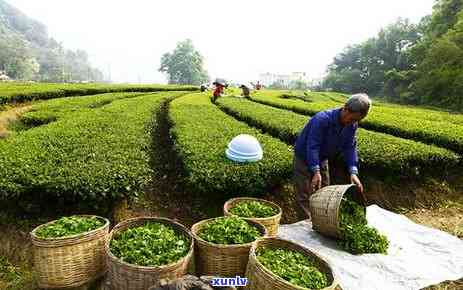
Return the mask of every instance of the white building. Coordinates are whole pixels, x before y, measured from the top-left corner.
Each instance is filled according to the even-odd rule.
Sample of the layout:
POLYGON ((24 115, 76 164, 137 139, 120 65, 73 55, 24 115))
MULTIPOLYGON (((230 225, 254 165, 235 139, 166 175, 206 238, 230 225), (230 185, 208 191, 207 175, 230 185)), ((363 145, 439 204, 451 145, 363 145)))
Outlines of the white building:
POLYGON ((281 86, 285 87, 289 87, 292 82, 294 81, 298 81, 298 80, 307 82, 308 81, 308 77, 307 73, 303 72, 293 72, 290 74, 275 74, 267 72, 268 73, 263 73, 259 75, 259 79, 261 83, 265 86, 269 86, 275 83, 277 83, 281 84, 281 86))
POLYGON ((5 74, 7 73, 1 70, 0 71, 0 81, 8 81, 11 79, 5 74))

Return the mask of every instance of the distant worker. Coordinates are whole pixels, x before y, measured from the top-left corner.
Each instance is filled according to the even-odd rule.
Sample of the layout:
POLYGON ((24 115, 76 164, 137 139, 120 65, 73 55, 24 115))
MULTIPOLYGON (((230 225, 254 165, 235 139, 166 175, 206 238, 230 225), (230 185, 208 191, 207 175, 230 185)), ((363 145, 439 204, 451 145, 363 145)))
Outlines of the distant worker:
POLYGON ((319 189, 330 184, 330 179, 338 178, 347 179, 340 182, 343 183, 351 183, 356 185, 364 200, 366 202, 363 192, 363 186, 358 176, 358 158, 356 138, 355 136, 358 126, 358 122, 367 116, 372 102, 366 94, 355 94, 350 97, 342 108, 334 109, 320 112, 313 116, 300 133, 295 144, 293 169, 294 177, 293 181, 296 195, 296 201, 307 217, 310 217, 309 204, 309 199, 312 194, 319 189))
POLYGON ((201 92, 203 92, 207 91, 207 87, 208 88, 206 84, 201 84, 200 89, 201 92))
POLYGON ((213 102, 215 102, 216 101, 218 97, 222 96, 224 94, 224 90, 227 85, 225 81, 221 79, 216 79, 216 80, 213 84, 215 87, 213 94, 213 102))
POLYGON ((258 90, 262 89, 262 86, 259 81, 258 81, 256 85, 255 84, 255 89, 258 90))
POLYGON ((239 87, 242 89, 242 93, 241 95, 246 98, 250 98, 250 87, 247 85, 243 84, 239 87))

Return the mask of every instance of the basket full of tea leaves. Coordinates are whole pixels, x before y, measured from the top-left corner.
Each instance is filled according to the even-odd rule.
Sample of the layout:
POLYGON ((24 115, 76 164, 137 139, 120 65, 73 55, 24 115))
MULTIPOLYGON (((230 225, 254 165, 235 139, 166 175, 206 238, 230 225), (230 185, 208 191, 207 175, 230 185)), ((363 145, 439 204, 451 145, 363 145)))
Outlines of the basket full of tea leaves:
POLYGON ((374 228, 368 226, 366 215, 366 209, 362 202, 362 198, 355 185, 350 184, 348 185, 336 185, 324 187, 315 193, 310 197, 310 209, 313 229, 327 236, 333 237, 338 239, 338 244, 347 251, 353 254, 375 253, 386 254, 389 244, 387 237, 381 234, 374 228))
POLYGON ((105 260, 105 243, 109 230, 109 220, 99 216, 83 215, 64 217, 36 227, 31 233, 34 263, 38 282, 40 288, 59 288, 78 287, 89 282, 94 280, 103 275, 106 269, 105 260))
POLYGON ((196 245, 195 253, 196 267, 197 272, 201 275, 220 275, 223 277, 234 277, 238 275, 244 275, 251 246, 254 241, 265 236, 267 232, 264 226, 254 221, 232 216, 220 217, 201 221, 193 225, 192 229, 192 233, 195 239, 196 245))
POLYGON ((187 228, 180 224, 167 218, 147 217, 140 217, 127 220, 120 223, 114 227, 110 234, 106 245, 106 249, 108 260, 108 275, 112 285, 116 289, 139 290, 146 289, 158 283, 163 279, 175 279, 181 277, 186 274, 188 266, 193 254, 193 238, 187 228))
POLYGON ((254 243, 251 249, 249 261, 246 273, 248 280, 247 290, 275 289, 280 290, 324 289, 322 290, 336 289, 337 283, 330 265, 322 258, 310 250, 290 241, 284 240, 277 238, 263 238, 254 243))
POLYGON ((276 204, 272 202, 262 199, 243 197, 238 198, 234 198, 227 201, 224 205, 224 216, 236 216, 240 217, 257 222, 265 226, 268 232, 268 236, 276 236, 278 233, 279 226, 282 214, 281 208, 276 204))

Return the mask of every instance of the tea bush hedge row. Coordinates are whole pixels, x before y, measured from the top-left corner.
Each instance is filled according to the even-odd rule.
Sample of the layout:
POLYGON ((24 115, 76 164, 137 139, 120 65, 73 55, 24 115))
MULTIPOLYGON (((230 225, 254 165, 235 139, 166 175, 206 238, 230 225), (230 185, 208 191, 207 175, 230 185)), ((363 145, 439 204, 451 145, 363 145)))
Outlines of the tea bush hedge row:
POLYGON ((238 119, 243 121, 255 127, 261 128, 270 134, 293 145, 299 132, 308 121, 307 117, 293 112, 281 109, 252 102, 247 100, 230 97, 226 98, 219 98, 217 102, 218 107, 225 111, 227 113, 234 116, 238 119))
MULTIPOLYGON (((456 167, 459 161, 459 156, 448 150, 434 146, 396 137, 381 133, 369 131, 359 128, 357 135, 358 149, 361 168, 362 167, 372 170, 380 170, 389 173, 412 175, 425 171, 432 171, 437 172, 444 169, 456 167)), ((281 139, 290 144, 294 143, 297 136, 304 126, 308 121, 307 117, 293 112, 257 103, 243 99, 233 98, 222 98, 217 101, 218 106, 228 113, 281 139)))
POLYGON ((35 103, 30 111, 25 113, 21 117, 21 123, 27 127, 32 127, 50 123, 54 121, 58 118, 64 117, 69 114, 78 111, 99 108, 105 105, 107 105, 116 100, 135 97, 148 94, 150 93, 105 93, 107 94, 102 94, 83 97, 75 97, 61 98, 35 103))
POLYGON ((35 83, 7 82, 5 83, 0 83, 0 105, 9 103, 29 101, 40 99, 48 99, 72 96, 78 96, 98 94, 110 92, 144 92, 167 91, 192 91, 199 90, 199 88, 192 86, 158 85, 133 85, 89 84, 70 84, 48 83, 35 83))
MULTIPOLYGON (((402 104, 389 103, 380 99, 374 99, 373 102, 375 112, 402 116, 406 116, 408 118, 421 119, 429 121, 446 122, 458 125, 463 125, 463 113, 447 111, 440 108, 417 106, 402 104)), ((334 92, 314 92, 292 91, 269 91, 260 91, 255 95, 267 95, 271 97, 278 97, 286 99, 299 99, 308 102, 325 102, 323 109, 340 106, 347 100, 350 95, 334 92)))
MULTIPOLYGON (((116 100, 105 106, 93 109, 88 106, 90 101, 108 100, 111 95, 93 96, 89 99, 85 97, 62 100, 53 100, 51 104, 42 103, 35 107, 36 111, 30 114, 53 114, 57 120, 45 125, 18 132, 9 138, 0 141, 0 199, 8 199, 38 196, 45 198, 65 198, 75 202, 84 203, 101 202, 142 191, 153 173, 149 165, 150 143, 150 128, 153 109, 166 98, 181 94, 181 92, 166 92, 116 100)), ((121 94, 114 94, 114 98, 120 98, 121 94)))
MULTIPOLYGON (((394 117, 400 116, 400 118, 413 119, 414 122, 421 122, 422 120, 432 122, 444 122, 456 125, 463 125, 463 114, 454 113, 435 109, 424 108, 408 105, 403 105, 388 103, 378 100, 373 100, 373 107, 372 111, 375 115, 382 114, 390 115, 394 117)), ((302 100, 309 103, 313 113, 330 108, 342 106, 346 101, 348 96, 335 93, 307 92, 303 94, 297 94, 293 92, 294 96, 289 98, 302 100)), ((288 98, 288 94, 283 94, 280 98, 288 98)), ((372 115, 371 115, 366 120, 372 119, 372 115)))
MULTIPOLYGON (((382 107, 373 107, 367 118, 360 123, 361 127, 368 129, 393 135, 399 137, 416 140, 417 141, 440 146, 455 151, 459 153, 463 153, 463 125, 454 124, 446 121, 432 121, 408 117, 406 110, 402 109, 394 113, 384 113, 382 107)), ((262 92, 252 97, 253 100, 268 105, 291 110, 295 112, 307 115, 313 115, 323 110, 342 106, 341 104, 330 100, 319 102, 307 102, 297 99, 286 99, 273 96, 275 95, 267 96, 262 92)))
POLYGON ((185 176, 185 182, 196 192, 217 194, 226 193, 231 196, 256 195, 263 193, 272 185, 277 184, 291 175, 292 150, 290 146, 243 123, 226 114, 212 104, 208 94, 192 94, 176 99, 170 103, 169 115, 172 125, 171 132, 179 158, 183 161, 183 165, 185 176), (225 154, 228 144, 233 138, 241 134, 248 134, 257 138, 263 148, 264 156, 261 161, 252 163, 242 164, 228 160, 225 154))

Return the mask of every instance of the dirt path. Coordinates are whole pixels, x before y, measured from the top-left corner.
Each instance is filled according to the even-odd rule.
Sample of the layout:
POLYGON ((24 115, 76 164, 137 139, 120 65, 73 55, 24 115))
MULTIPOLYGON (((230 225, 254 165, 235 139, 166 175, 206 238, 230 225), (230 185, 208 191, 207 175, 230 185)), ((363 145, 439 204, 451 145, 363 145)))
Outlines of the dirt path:
POLYGON ((30 110, 31 110, 32 106, 30 103, 22 103, 24 104, 19 104, 14 107, 11 108, 4 111, 0 111, 0 139, 3 138, 7 138, 10 133, 8 130, 8 125, 12 122, 18 120, 21 115, 30 110))
MULTIPOLYGON (((463 239, 463 194, 460 192, 448 196, 434 207, 417 208, 409 211, 403 214, 415 222, 422 225, 438 229, 449 233, 463 239)), ((425 288, 427 290, 459 290, 463 289, 463 278, 453 282, 445 282, 438 285, 425 288)))
POLYGON ((444 231, 463 239, 463 196, 460 195, 444 201, 442 205, 434 208, 428 208, 414 209, 406 213, 406 216, 417 223, 421 224, 444 231))

